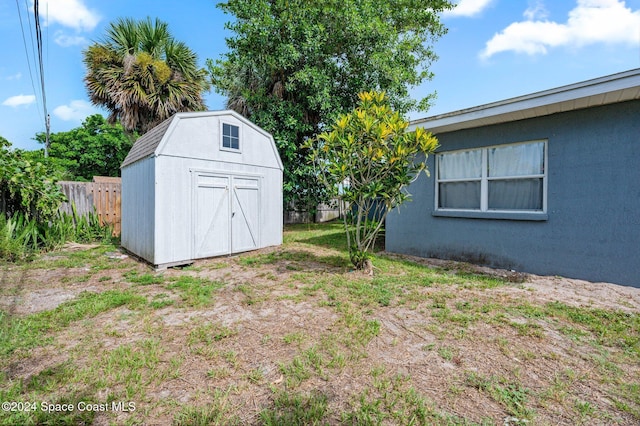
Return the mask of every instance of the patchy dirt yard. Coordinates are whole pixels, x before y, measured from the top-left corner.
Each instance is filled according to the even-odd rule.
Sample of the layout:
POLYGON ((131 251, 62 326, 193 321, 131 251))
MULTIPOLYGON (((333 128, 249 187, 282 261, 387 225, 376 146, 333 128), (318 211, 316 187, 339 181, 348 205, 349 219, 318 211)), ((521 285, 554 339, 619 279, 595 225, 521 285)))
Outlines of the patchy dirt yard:
POLYGON ((198 261, 188 267, 156 272, 112 246, 74 246, 24 265, 4 264, 0 270, 1 359, 0 394, 2 401, 16 403, 0 413, 0 424, 148 424, 534 424, 539 425, 610 424, 633 425, 640 423, 640 289, 554 277, 542 277, 451 262, 378 253, 374 259, 375 276, 365 276, 350 270, 338 225, 294 227, 286 230, 284 246, 234 256, 198 261), (35 404, 27 411, 23 403, 35 404))

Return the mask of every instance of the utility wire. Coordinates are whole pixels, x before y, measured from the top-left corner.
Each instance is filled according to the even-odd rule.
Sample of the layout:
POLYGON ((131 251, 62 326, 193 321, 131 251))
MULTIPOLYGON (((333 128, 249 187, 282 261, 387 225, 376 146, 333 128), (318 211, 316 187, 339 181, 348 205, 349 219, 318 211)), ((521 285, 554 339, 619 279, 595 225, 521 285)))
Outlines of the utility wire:
MULTIPOLYGON (((18 12, 20 23, 23 42, 29 73, 31 84, 33 91, 35 96, 36 92, 34 81, 31 64, 30 57, 27 45, 26 40, 24 29, 23 22, 20 10, 19 0, 16 0, 16 4, 18 12)), ((40 106, 38 100, 36 96, 36 102, 37 100, 39 115, 40 113, 40 106)), ((43 123, 44 125, 44 118, 43 123)), ((35 62, 35 56, 34 59, 35 62)), ((29 23, 30 25, 30 20, 29 23)))
POLYGON ((40 77, 42 98, 43 102, 43 108, 45 120, 45 127, 46 131, 45 136, 45 144, 44 153, 45 157, 48 157, 49 140, 50 130, 50 124, 49 115, 47 109, 45 83, 44 72, 43 51, 42 32, 39 15, 39 0, 34 0, 34 11, 35 27, 37 46, 40 77))
MULTIPOLYGON (((27 17, 26 19, 28 23, 29 27, 29 34, 31 42, 31 57, 33 61, 34 71, 37 81, 38 77, 38 73, 36 49, 34 39, 34 28, 32 24, 32 20, 27 17)), ((34 88, 34 94, 37 100, 38 109, 42 108, 42 103, 41 96, 37 96, 37 93, 34 88)), ((30 10, 28 0, 24 0, 25 10, 28 11, 30 10)), ((44 125, 46 126, 46 117, 43 117, 39 109, 39 113, 44 125)))

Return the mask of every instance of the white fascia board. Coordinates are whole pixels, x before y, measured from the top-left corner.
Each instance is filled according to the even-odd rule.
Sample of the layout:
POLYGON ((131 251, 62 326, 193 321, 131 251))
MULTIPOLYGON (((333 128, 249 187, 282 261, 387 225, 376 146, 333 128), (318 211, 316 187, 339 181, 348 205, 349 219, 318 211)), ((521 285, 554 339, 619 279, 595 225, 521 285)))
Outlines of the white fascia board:
POLYGON ((640 68, 629 71, 518 97, 430 117, 415 120, 410 123, 410 128, 423 127, 435 134, 451 131, 507 122, 536 117, 583 108, 636 99, 640 99, 640 68))

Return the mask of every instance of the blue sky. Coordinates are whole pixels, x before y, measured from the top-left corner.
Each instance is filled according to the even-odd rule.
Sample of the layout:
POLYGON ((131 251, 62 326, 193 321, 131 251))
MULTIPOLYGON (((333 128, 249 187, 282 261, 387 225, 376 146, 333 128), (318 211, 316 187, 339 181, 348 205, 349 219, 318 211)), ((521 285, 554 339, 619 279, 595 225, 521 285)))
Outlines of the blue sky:
MULTIPOLYGON (((436 78, 411 90, 415 99, 437 90, 438 96, 429 113, 412 113, 411 118, 444 113, 564 85, 640 67, 640 0, 459 0, 456 10, 441 17, 450 31, 434 45, 440 59, 431 66, 436 78)), ((119 17, 145 18, 156 17, 168 22, 173 35, 196 51, 203 66, 207 58, 219 58, 226 50, 224 24, 229 18, 215 7, 216 0, 161 1, 139 0, 41 0, 39 9, 43 24, 45 90, 52 132, 66 131, 79 125, 86 116, 101 111, 90 104, 83 83, 82 50, 95 40, 100 39, 109 23, 119 17)), ((39 79, 35 73, 33 47, 33 0, 8 0, 0 3, 0 134, 18 148, 35 149, 41 146, 31 139, 45 129, 39 79), (28 64, 19 13, 22 21, 31 70, 28 64)), ((212 110, 224 108, 224 99, 212 92, 206 95, 206 105, 212 110)))

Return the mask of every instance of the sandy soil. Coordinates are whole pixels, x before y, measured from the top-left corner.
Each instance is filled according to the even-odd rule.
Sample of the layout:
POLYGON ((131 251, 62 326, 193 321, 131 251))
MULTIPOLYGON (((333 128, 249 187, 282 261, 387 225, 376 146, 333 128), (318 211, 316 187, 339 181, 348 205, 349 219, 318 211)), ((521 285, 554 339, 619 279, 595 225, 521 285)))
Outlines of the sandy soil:
MULTIPOLYGON (((105 312, 90 320, 77 322, 56 335, 55 344, 32 350, 25 359, 12 359, 3 368, 10 379, 28 380, 40 371, 70 360, 79 368, 90 366, 95 360, 81 352, 109 351, 150 338, 160 339, 162 351, 159 369, 167 369, 167 379, 151 381, 139 406, 145 406, 145 424, 170 424, 177 409, 165 401, 199 406, 210 403, 215 390, 227 392, 226 409, 244 424, 258 424, 260 410, 272 406, 274 389, 287 389, 281 368, 306 349, 342 332, 341 315, 330 305, 324 292, 303 292, 309 285, 295 281, 295 271, 316 271, 329 279, 350 274, 341 268, 313 261, 282 261, 250 268, 238 262, 238 256, 198 261, 191 268, 162 271, 164 278, 192 275, 225 282, 210 306, 195 309, 172 305, 143 314, 123 308, 105 312), (190 342, 189 334, 195 327, 209 324, 230 329, 234 334, 215 343, 215 351, 207 353, 207 345, 190 342), (298 343, 284 344, 282 339, 296 333, 302 336, 298 343), (247 380, 248 375, 259 370, 259 380, 247 380), (251 286, 251 295, 243 290, 243 286, 251 286), (171 361, 179 358, 177 368, 171 361)), ((442 329, 432 314, 431 301, 442 288, 424 288, 422 298, 414 303, 377 307, 366 312, 366 319, 380 323, 380 332, 342 368, 331 369, 326 375, 315 374, 290 391, 302 393, 320 392, 328 397, 330 412, 339 413, 354 409, 357 396, 376 387, 370 372, 375 365, 383 367, 385 377, 410 377, 410 385, 432 403, 432 408, 476 423, 489 419, 496 424, 512 424, 516 422, 496 399, 469 383, 469 374, 521 383, 528 390, 536 424, 637 424, 637 419, 615 407, 611 389, 601 386, 607 371, 599 370, 596 360, 602 349, 570 338, 558 331, 562 325, 509 314, 503 323, 481 321, 464 328, 442 329), (595 409, 589 417, 577 417, 577 402, 586 401, 595 409), (521 333, 508 322, 536 326, 534 334, 521 333), (556 388, 559 395, 541 398, 556 388)), ((462 270, 503 277, 514 283, 491 289, 457 288, 446 302, 448 308, 460 303, 517 304, 524 301, 537 305, 556 301, 572 306, 618 310, 637 316, 640 312, 640 289, 604 283, 522 274, 433 259, 401 258, 448 271, 462 270)), ((134 286, 123 277, 123 270, 151 271, 145 264, 116 253, 129 269, 99 271, 86 279, 87 268, 25 269, 10 266, 3 271, 0 308, 18 316, 55 308, 84 291, 96 292, 132 288, 149 299, 167 293, 165 285, 134 286)), ((619 365, 621 382, 638 383, 640 365, 619 365)), ((95 425, 126 421, 128 414, 98 414, 95 425)), ((336 254, 332 250, 313 247, 316 256, 336 254)), ((336 425, 340 420, 337 414, 327 421, 336 425)), ((252 255, 269 253, 275 249, 266 249, 252 255)))

